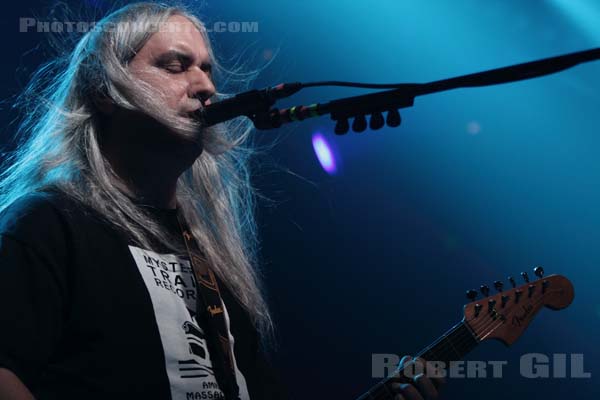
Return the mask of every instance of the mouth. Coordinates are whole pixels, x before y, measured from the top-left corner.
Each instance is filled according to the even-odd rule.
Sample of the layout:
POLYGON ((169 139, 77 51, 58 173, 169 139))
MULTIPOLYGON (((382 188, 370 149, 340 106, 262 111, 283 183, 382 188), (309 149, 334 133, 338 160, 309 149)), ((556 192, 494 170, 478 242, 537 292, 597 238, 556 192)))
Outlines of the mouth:
POLYGON ((203 108, 204 108, 204 106, 200 100, 196 98, 188 98, 184 103, 182 106, 182 112, 186 114, 194 113, 203 108))
POLYGON ((203 107, 199 106, 201 107, 185 108, 178 114, 181 116, 185 118, 187 118, 195 120, 199 120, 199 117, 200 111, 203 107))

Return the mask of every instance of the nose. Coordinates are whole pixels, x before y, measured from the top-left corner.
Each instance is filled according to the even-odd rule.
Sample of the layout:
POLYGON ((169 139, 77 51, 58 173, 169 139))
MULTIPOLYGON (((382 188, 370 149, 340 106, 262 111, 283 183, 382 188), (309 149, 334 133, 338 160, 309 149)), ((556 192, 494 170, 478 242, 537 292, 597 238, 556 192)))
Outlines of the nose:
POLYGON ((210 104, 210 98, 216 93, 216 89, 214 84, 210 76, 207 72, 202 70, 200 67, 196 66, 192 72, 191 76, 189 92, 189 97, 199 99, 202 103, 204 107, 210 104))

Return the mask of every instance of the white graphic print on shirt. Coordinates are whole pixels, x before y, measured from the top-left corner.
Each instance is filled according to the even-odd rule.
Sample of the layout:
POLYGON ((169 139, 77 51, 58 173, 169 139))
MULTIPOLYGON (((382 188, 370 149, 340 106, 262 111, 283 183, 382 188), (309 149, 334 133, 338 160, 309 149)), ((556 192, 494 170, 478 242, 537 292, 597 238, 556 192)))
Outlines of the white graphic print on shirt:
MULTIPOLYGON (((162 254, 132 246, 128 246, 150 294, 164 352, 167 372, 173 400, 202 399, 222 399, 223 395, 216 382, 203 330, 196 322, 196 281, 188 260, 173 254, 162 254)), ((236 364, 237 383, 240 388, 240 400, 249 400, 245 379, 236 364)), ((229 318, 226 308, 223 306, 228 330, 229 332, 229 318)), ((233 336, 229 333, 231 346, 235 345, 233 336)))

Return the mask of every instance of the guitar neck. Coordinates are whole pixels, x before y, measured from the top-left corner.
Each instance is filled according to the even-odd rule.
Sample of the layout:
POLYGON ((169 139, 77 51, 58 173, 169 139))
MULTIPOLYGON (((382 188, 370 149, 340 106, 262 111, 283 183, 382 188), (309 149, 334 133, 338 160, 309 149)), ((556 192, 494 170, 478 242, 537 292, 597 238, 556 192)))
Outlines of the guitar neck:
MULTIPOLYGON (((421 351, 417 356, 428 361, 440 361, 446 363, 460 360, 476 347, 479 341, 468 325, 463 320, 457 324, 430 345, 421 351)), ((393 399, 395 395, 390 389, 390 383, 397 381, 397 377, 391 376, 381 381, 370 390, 356 400, 376 400, 393 399)))
MULTIPOLYGON (((482 286, 482 291, 487 297, 464 305, 462 320, 416 356, 431 362, 436 361, 442 362, 447 366, 449 362, 460 360, 483 340, 498 339, 508 346, 515 342, 524 331, 538 311, 544 306, 554 310, 560 310, 570 305, 574 297, 574 289, 572 283, 562 275, 553 275, 543 278, 543 268, 537 267, 533 270, 540 279, 531 283, 526 273, 522 273, 526 283, 517 288, 513 278, 508 278, 514 288, 501 292, 502 284, 499 280, 493 284, 499 292, 488 297, 489 288, 482 286)), ((376 400, 393 399, 395 395, 390 388, 392 383, 399 382, 407 382, 410 374, 404 373, 403 369, 397 369, 392 375, 380 382, 356 400, 376 400)), ((477 293, 471 289, 468 296, 474 300, 475 296, 471 296, 472 292, 477 293)))

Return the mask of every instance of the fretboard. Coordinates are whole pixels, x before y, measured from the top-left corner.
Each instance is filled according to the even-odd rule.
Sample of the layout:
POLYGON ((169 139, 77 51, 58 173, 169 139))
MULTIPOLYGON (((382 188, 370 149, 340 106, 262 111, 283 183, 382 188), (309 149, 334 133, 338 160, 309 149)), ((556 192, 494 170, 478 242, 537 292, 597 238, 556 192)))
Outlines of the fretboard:
MULTIPOLYGON (((446 365, 451 361, 456 361, 461 359, 472 350, 474 349, 479 342, 469 327, 463 322, 459 322, 429 346, 416 355, 428 361, 443 361, 446 365)), ((390 383, 397 381, 396 377, 392 376, 384 379, 356 400, 378 400, 393 399, 395 395, 390 389, 390 383)))

